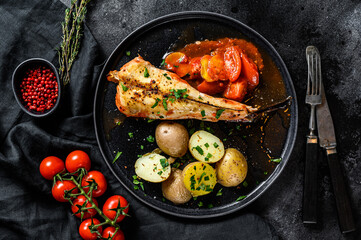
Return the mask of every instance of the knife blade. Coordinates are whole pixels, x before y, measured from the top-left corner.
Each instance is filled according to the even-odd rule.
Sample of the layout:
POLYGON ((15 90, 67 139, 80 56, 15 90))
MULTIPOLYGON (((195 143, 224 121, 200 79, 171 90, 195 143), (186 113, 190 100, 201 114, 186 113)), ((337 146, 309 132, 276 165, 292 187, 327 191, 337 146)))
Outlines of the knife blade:
POLYGON ((317 127, 318 131, 319 143, 320 146, 325 149, 327 156, 333 190, 335 198, 338 215, 339 225, 342 233, 346 233, 350 232, 355 231, 355 226, 351 208, 350 199, 346 186, 340 163, 337 156, 336 145, 336 137, 332 117, 328 105, 323 84, 322 82, 321 92, 322 98, 322 103, 316 107, 317 127))

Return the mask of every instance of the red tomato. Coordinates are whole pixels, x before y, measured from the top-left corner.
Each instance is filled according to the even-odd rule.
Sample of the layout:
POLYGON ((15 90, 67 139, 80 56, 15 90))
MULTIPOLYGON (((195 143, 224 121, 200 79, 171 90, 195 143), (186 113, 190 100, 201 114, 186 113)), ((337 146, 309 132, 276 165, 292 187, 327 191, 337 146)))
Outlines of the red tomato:
POLYGON ((242 71, 241 75, 245 77, 247 79, 248 83, 248 88, 249 90, 253 90, 259 83, 259 75, 257 67, 255 63, 244 54, 243 53, 241 57, 242 59, 242 71))
POLYGON ((83 151, 79 150, 75 150, 68 155, 65 162, 66 168, 68 171, 68 172, 72 173, 76 171, 80 168, 84 168, 88 171, 89 171, 91 166, 91 162, 89 157, 88 154, 83 151))
POLYGON ((237 81, 233 82, 229 82, 229 83, 226 89, 223 94, 225 98, 226 98, 238 101, 242 101, 247 92, 247 88, 248 82, 247 84, 247 79, 240 77, 237 81))
MULTIPOLYGON (((98 197, 104 194, 107 188, 107 182, 104 176, 101 172, 97 171, 91 171, 83 178, 82 182, 82 186, 84 187, 89 185, 91 184, 86 181, 92 181, 92 178, 97 184, 96 188, 94 188, 93 192, 92 197, 98 197)), ((84 188, 85 193, 86 192, 90 191, 89 190, 88 186, 87 188, 84 188)))
MULTIPOLYGON (((76 213, 84 204, 87 200, 86 196, 80 195, 73 201, 73 206, 72 204, 71 209, 73 213, 76 217, 81 218, 81 213, 76 213), (80 206, 80 207, 78 206, 79 204, 80 206)), ((88 209, 84 212, 83 219, 91 218, 97 214, 97 211, 94 209, 88 209)), ((92 204, 88 202, 87 202, 85 207, 87 208, 92 207, 92 204)), ((93 201, 96 206, 98 206, 98 201, 97 203, 96 199, 92 198, 93 201)))
POLYGON ((224 67, 224 63, 225 65, 223 58, 224 57, 219 54, 218 54, 214 56, 209 60, 207 72, 210 77, 211 78, 216 81, 217 80, 226 80, 227 78, 226 73, 224 67))
MULTIPOLYGON (((98 236, 97 233, 91 233, 89 226, 91 226, 93 220, 93 225, 97 225, 101 223, 100 222, 98 219, 94 218, 92 219, 87 219, 85 220, 80 224, 79 231, 80 236, 85 240, 96 240, 98 236)), ((96 229, 98 230, 101 235, 102 233, 102 226, 100 226, 96 229)))
POLYGON ((68 180, 64 180, 63 182, 59 181, 56 182, 52 189, 52 194, 55 199, 60 202, 67 202, 68 200, 64 198, 64 191, 68 191, 74 188, 75 188, 71 193, 76 194, 74 193, 78 193, 78 187, 77 189, 76 186, 72 181, 68 180))
POLYGON ((190 75, 190 79, 194 79, 201 78, 201 57, 195 57, 190 60, 189 65, 191 66, 190 75))
POLYGON ((210 77, 208 73, 208 70, 209 60, 213 57, 209 55, 205 55, 201 58, 200 63, 201 61, 201 77, 207 81, 207 82, 211 82, 216 81, 210 77))
POLYGON ((169 70, 174 71, 178 68, 180 64, 185 64, 188 62, 188 58, 184 53, 180 52, 174 52, 167 55, 166 59, 165 57, 166 68, 169 70))
POLYGON ((209 82, 208 83, 205 79, 202 83, 197 86, 197 89, 201 92, 210 95, 212 95, 223 92, 225 88, 227 85, 227 83, 223 81, 209 82))
MULTIPOLYGON (((126 214, 127 214, 129 209, 127 200, 123 197, 119 195, 114 195, 107 199, 103 206, 103 212, 110 220, 114 220, 114 219, 116 216, 116 210, 112 210, 112 209, 116 209, 119 204, 121 208, 125 208, 121 211, 126 214)), ((119 222, 123 220, 125 216, 121 214, 117 219, 116 222, 119 222)))
POLYGON ((226 72, 227 78, 232 82, 236 81, 238 78, 241 72, 242 65, 241 60, 241 55, 239 51, 238 51, 236 47, 232 46, 227 48, 224 54, 224 68, 226 72))
POLYGON ((43 177, 48 180, 52 180, 55 175, 65 170, 64 162, 61 159, 54 156, 49 156, 42 160, 41 164, 40 165, 40 172, 43 177))
POLYGON ((114 237, 113 236, 115 231, 116 231, 115 227, 109 226, 111 227, 107 227, 103 232, 102 237, 105 239, 110 239, 112 236, 112 240, 125 240, 124 234, 119 228, 118 231, 116 233, 114 237))

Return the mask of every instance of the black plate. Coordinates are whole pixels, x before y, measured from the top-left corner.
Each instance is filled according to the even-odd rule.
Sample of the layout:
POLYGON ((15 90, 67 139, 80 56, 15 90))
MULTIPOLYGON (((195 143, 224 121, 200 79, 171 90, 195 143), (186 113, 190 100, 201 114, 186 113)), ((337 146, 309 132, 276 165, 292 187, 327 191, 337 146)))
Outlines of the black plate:
MULTIPOLYGON (((106 164, 123 186, 142 202, 165 213, 178 216, 192 218, 206 218, 224 215, 243 208, 259 197, 274 181, 278 177, 288 161, 295 142, 297 129, 297 105, 295 91, 288 71, 280 56, 268 41, 252 29, 240 22, 228 17, 218 14, 206 12, 182 12, 165 16, 152 21, 139 28, 122 41, 113 52, 107 61, 99 78, 95 97, 94 110, 95 129, 98 143, 106 164), (160 184, 144 182, 145 191, 139 190, 134 190, 133 178, 134 172, 134 164, 138 154, 143 154, 156 148, 156 144, 147 142, 146 137, 153 134, 158 121, 147 124, 147 120, 126 118, 123 124, 115 127, 113 118, 122 118, 121 114, 117 110, 114 99, 116 92, 116 84, 107 82, 106 76, 109 71, 117 69, 139 54, 145 59, 155 65, 159 66, 165 53, 198 40, 215 40, 223 37, 238 38, 244 38, 252 42, 260 49, 261 53, 267 55, 273 62, 278 69, 284 83, 285 95, 293 97, 292 103, 289 108, 290 117, 287 126, 283 132, 284 137, 278 138, 273 135, 272 143, 268 147, 277 155, 282 157, 282 161, 278 164, 270 164, 271 170, 263 172, 262 168, 257 168, 258 163, 252 163, 252 159, 257 159, 257 153, 247 153, 249 160, 249 176, 247 180, 250 186, 237 188, 223 188, 223 196, 215 197, 221 187, 218 183, 213 194, 201 197, 184 205, 175 205, 163 198, 160 184), (114 165, 113 159, 118 151, 124 152, 114 165), (248 196, 240 201, 235 200, 242 195, 248 196), (130 139, 128 132, 133 133, 134 137, 130 139), (125 53, 130 50, 130 57, 125 53), (141 144, 144 148, 141 151, 141 144), (212 204, 212 208, 207 207, 212 204)), ((228 123, 218 123, 218 128, 228 129, 228 123)), ((197 126, 200 122, 194 121, 197 126)), ((184 120, 182 123, 187 124, 184 120)))

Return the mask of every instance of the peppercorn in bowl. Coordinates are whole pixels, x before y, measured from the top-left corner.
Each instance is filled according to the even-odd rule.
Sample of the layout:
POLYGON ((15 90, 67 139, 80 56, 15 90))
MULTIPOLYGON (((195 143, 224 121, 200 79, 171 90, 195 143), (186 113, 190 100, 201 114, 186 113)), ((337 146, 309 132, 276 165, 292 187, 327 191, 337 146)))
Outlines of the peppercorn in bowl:
POLYGON ((13 92, 16 99, 22 110, 33 117, 42 117, 47 116, 54 112, 59 105, 61 93, 61 85, 59 76, 57 70, 54 65, 45 59, 37 58, 32 58, 21 63, 15 70, 13 74, 12 80, 13 92))

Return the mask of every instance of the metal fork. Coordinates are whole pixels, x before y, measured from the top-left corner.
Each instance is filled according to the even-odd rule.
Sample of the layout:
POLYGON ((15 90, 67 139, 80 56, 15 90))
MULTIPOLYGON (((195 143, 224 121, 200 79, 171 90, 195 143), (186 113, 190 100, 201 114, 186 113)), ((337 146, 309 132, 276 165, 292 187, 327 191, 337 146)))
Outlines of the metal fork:
POLYGON ((310 132, 307 136, 306 155, 304 184, 303 207, 303 222, 306 224, 317 224, 317 176, 318 142, 317 136, 315 132, 316 128, 315 109, 316 105, 320 105, 322 101, 321 94, 321 61, 319 52, 317 48, 313 46, 308 46, 306 49, 306 56, 308 67, 308 77, 306 98, 305 102, 311 106, 311 110, 309 122, 309 128, 310 132))

